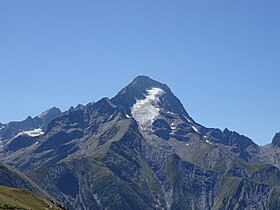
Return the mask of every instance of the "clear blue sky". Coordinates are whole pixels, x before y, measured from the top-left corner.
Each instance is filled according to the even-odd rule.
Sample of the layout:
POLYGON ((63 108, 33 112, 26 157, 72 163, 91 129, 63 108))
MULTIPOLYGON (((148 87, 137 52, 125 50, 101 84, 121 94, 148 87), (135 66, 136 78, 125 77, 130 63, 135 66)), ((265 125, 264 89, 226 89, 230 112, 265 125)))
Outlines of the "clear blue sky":
POLYGON ((198 122, 209 127, 228 128, 248 136, 260 145, 270 142, 275 133, 280 131, 280 99, 279 95, 280 63, 280 0, 212 0, 178 0, 173 1, 157 0, 126 1, 118 0, 90 0, 86 1, 58 0, 40 1, 36 0, 0 1, 0 88, 1 92, 0 115, 0 122, 5 123, 9 121, 25 119, 28 115, 35 116, 49 107, 56 106, 64 110, 79 103, 85 104, 91 101, 96 101, 105 96, 112 97, 123 87, 138 75, 147 75, 168 85, 182 102, 190 115, 198 122))

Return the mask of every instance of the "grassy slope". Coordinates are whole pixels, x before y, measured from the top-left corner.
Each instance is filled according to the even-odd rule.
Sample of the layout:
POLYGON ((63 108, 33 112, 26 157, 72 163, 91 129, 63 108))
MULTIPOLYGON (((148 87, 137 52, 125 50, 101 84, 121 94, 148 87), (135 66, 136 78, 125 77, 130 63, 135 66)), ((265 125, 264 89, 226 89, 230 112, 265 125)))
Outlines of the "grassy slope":
POLYGON ((0 186, 3 185, 10 187, 21 188, 27 189, 40 196, 48 199, 53 199, 37 185, 25 175, 14 168, 1 162, 0 163, 0 186))
POLYGON ((13 188, 2 186, 0 186, 0 209, 27 209, 46 210, 48 209, 57 210, 61 209, 51 204, 50 204, 44 200, 45 199, 40 198, 29 191, 21 189, 13 188))

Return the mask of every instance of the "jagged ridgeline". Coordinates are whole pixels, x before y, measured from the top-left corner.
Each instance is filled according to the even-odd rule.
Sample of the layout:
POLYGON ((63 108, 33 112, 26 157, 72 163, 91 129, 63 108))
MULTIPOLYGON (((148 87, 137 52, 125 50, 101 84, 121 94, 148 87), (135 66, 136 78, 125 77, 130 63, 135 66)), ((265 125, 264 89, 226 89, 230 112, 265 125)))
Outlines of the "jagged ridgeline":
POLYGON ((123 89, 112 99, 104 98, 94 103, 72 107, 64 113, 55 107, 34 118, 29 117, 24 122, 13 122, 0 125, 0 135, 1 141, 0 160, 20 171, 39 188, 60 203, 72 210, 128 209, 139 210, 157 209, 188 210, 223 210, 280 209, 280 152, 279 145, 280 137, 277 133, 271 144, 264 146, 259 146, 247 137, 227 129, 223 130, 205 127, 196 122, 187 112, 179 100, 171 91, 167 85, 153 80, 146 76, 139 76, 123 89))

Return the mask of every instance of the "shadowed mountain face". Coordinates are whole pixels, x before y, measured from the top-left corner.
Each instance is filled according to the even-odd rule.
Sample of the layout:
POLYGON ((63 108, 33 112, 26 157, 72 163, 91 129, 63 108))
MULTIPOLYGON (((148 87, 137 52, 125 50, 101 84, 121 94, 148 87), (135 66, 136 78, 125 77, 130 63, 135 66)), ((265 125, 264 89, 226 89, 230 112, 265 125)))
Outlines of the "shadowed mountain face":
POLYGON ((26 133, 6 139, 3 148, 0 153, 0 160, 15 167, 24 173, 47 192, 70 209, 206 209, 275 209, 280 208, 278 201, 280 194, 280 173, 277 154, 279 154, 277 143, 263 147, 259 147, 250 139, 233 131, 207 128, 194 121, 188 114, 179 100, 166 85, 153 80, 145 76, 139 76, 123 89, 112 99, 104 98, 97 102, 73 108, 48 122, 44 129, 26 133))

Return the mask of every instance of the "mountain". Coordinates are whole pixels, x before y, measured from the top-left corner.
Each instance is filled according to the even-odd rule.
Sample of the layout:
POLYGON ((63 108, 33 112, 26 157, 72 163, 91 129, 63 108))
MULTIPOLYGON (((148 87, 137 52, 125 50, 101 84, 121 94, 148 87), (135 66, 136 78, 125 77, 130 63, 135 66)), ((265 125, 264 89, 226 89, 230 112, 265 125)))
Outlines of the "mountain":
POLYGON ((168 209, 212 209, 280 209, 280 174, 279 165, 276 161, 272 161, 271 157, 277 157, 278 147, 276 143, 261 147, 256 144, 249 138, 234 131, 209 128, 204 127, 191 118, 179 100, 166 85, 156 81, 146 76, 139 76, 123 89, 112 99, 104 98, 94 103, 73 108, 50 121, 44 129, 37 131, 40 135, 24 133, 6 142, 0 153, 0 160, 16 168, 22 172, 49 194, 70 209, 168 209))

